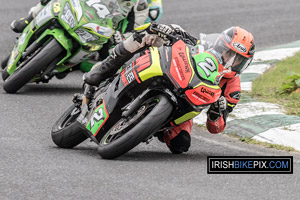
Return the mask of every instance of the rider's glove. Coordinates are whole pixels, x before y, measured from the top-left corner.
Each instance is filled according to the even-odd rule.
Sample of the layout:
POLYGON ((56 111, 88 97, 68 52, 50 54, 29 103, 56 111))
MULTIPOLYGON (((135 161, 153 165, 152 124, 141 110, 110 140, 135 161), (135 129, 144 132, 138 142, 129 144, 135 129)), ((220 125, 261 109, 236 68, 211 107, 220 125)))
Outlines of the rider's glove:
POLYGON ((124 41, 125 39, 124 35, 119 31, 116 31, 113 35, 113 43, 116 45, 124 41))
MULTIPOLYGON (((168 40, 168 35, 170 35, 174 34, 174 31, 172 27, 168 25, 162 24, 157 24, 153 23, 152 26, 155 29, 152 29, 152 31, 158 35, 160 37, 166 41, 168 40)), ((151 27, 149 28, 151 29, 151 27)))
POLYGON ((171 26, 174 32, 175 33, 182 36, 182 37, 185 42, 186 43, 187 43, 194 46, 197 44, 198 39, 192 36, 187 32, 180 26, 175 24, 171 24, 170 26, 171 26))
POLYGON ((221 115, 222 117, 222 113, 227 109, 227 101, 225 97, 223 96, 221 96, 215 103, 211 104, 211 105, 207 113, 208 114, 208 118, 212 121, 218 120, 221 115))

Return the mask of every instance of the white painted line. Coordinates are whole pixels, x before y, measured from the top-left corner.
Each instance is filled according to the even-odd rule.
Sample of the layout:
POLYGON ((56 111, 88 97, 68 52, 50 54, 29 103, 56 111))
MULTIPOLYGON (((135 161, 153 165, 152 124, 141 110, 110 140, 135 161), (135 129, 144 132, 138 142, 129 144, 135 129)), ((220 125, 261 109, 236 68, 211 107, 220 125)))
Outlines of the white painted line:
POLYGON ((300 48, 285 48, 281 49, 269 50, 256 52, 254 56, 254 61, 262 61, 277 60, 281 60, 286 58, 289 57, 293 56, 296 52, 300 50, 300 48))
POLYGON ((248 73, 253 73, 262 74, 270 68, 272 66, 269 64, 257 64, 253 65, 250 65, 243 73, 243 74, 248 73))
POLYGON ((275 128, 270 129, 253 137, 253 139, 265 142, 276 144, 293 147, 294 148, 299 151, 300 151, 300 124, 298 123, 299 124, 295 124, 287 126, 275 128))
POLYGON ((252 82, 241 82, 241 90, 244 91, 252 91, 252 82))
MULTIPOLYGON (((284 114, 284 110, 282 106, 276 104, 261 102, 253 102, 249 103, 237 104, 233 111, 229 116, 227 120, 228 121, 239 119, 244 119, 255 116, 260 115, 284 114)), ((206 111, 207 113, 208 108, 205 108, 199 115, 193 119, 194 124, 204 125, 206 124, 207 116, 206 111)))
POLYGON ((230 114, 227 121, 238 119, 243 119, 259 115, 284 114, 285 111, 284 111, 283 107, 277 104, 268 103, 262 102, 251 102, 249 103, 237 104, 237 105, 230 114))

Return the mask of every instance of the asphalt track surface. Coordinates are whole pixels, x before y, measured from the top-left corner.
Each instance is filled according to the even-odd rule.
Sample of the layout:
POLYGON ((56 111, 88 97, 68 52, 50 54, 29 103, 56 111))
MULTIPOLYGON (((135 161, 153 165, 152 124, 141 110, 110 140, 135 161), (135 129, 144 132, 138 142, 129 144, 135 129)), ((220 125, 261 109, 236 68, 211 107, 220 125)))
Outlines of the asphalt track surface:
MULTIPOLYGON (((19 94, 11 95, 7 94, 2 90, 3 82, 0 83, 0 199, 154 199, 299 199, 300 163, 300 157, 298 153, 290 153, 242 143, 235 139, 222 135, 212 135, 201 129, 194 127, 193 131, 192 146, 187 154, 179 155, 171 155, 165 145, 155 140, 148 145, 143 144, 116 160, 102 160, 96 152, 96 145, 88 140, 72 150, 59 149, 51 142, 50 131, 53 124, 71 102, 72 93, 81 91, 81 73, 73 73, 63 80, 53 79, 49 84, 29 85, 20 90, 19 94), (285 155, 294 156, 294 174, 267 174, 235 174, 215 175, 207 174, 207 156, 274 156, 285 155)), ((294 41, 300 39, 299 26, 300 18, 299 11, 300 5, 298 0, 254 0, 250 1, 236 0, 189 0, 185 1, 177 0, 164 0, 164 16, 161 22, 170 23, 177 23, 195 35, 199 32, 211 33, 219 32, 228 27, 238 25, 254 33, 258 50, 269 47, 294 41)), ((14 19, 24 16, 35 0, 16 0, 12 1, 1 1, 0 16, 0 56, 1 60, 10 50, 17 35, 10 31, 9 24, 14 19)))

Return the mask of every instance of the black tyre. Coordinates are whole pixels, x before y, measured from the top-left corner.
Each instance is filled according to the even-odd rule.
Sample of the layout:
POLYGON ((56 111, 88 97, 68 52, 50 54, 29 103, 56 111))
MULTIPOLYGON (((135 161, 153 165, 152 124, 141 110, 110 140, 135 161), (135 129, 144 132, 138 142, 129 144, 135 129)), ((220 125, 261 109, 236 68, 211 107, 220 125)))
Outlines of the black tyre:
POLYGON ((7 72, 6 68, 5 68, 2 73, 2 78, 4 81, 9 77, 9 73, 7 72))
POLYGON ((173 107, 167 98, 163 95, 160 95, 149 99, 143 103, 137 111, 127 118, 123 118, 118 121, 102 138, 99 144, 98 148, 98 152, 102 158, 107 159, 112 159, 120 156, 124 154, 133 148, 146 139, 154 133, 159 130, 166 121, 172 111, 173 107))
POLYGON ((9 55, 5 57, 6 58, 2 60, 1 63, 1 68, 4 69, 6 68, 8 61, 10 57, 10 55, 9 55))
POLYGON ((27 83, 36 75, 38 74, 56 58, 59 54, 63 52, 63 47, 54 39, 48 43, 43 49, 26 64, 21 68, 18 69, 5 80, 4 85, 4 90, 8 93, 14 93, 16 92, 27 83))
POLYGON ((75 107, 74 103, 60 118, 53 126, 51 134, 53 142, 59 147, 64 148, 72 148, 76 146, 82 142, 87 139, 87 137, 83 132, 79 124, 76 120, 80 113, 80 109, 75 107))

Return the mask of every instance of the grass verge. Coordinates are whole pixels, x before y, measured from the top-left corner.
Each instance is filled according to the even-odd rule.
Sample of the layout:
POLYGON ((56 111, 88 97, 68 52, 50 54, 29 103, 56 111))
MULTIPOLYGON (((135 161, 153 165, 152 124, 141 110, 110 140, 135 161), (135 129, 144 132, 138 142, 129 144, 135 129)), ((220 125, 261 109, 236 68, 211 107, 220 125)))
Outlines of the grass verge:
POLYGON ((300 74, 300 51, 295 56, 285 59, 277 63, 276 65, 272 67, 266 72, 257 79, 253 81, 252 92, 250 93, 251 97, 255 98, 258 100, 265 102, 275 103, 283 106, 287 112, 287 114, 300 116, 300 90, 296 90, 289 94, 279 94, 279 88, 284 84, 288 82, 286 79, 292 73, 300 74))

